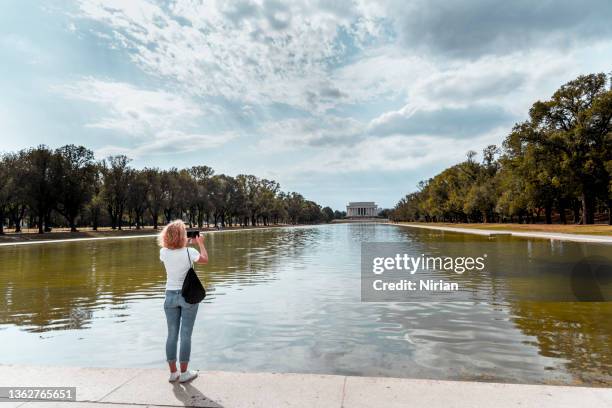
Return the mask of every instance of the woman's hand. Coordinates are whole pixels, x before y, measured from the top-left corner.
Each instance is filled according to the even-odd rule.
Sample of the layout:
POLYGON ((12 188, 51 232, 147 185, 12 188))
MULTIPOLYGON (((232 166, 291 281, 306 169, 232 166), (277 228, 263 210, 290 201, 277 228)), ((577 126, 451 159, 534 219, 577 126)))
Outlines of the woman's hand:
POLYGON ((194 238, 194 241, 198 244, 200 251, 200 257, 197 261, 197 263, 201 263, 203 264, 208 263, 208 256, 207 251, 204 245, 204 239, 203 235, 199 235, 194 238))

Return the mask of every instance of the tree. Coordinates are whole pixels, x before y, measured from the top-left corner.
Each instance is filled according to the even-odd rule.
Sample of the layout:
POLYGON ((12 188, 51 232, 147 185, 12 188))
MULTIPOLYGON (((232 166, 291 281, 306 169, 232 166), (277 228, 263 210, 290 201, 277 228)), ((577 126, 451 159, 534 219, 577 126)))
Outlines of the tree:
POLYGON ((90 202, 86 205, 89 211, 92 228, 95 232, 97 230, 100 222, 100 218, 103 207, 104 209, 104 204, 103 185, 101 167, 99 163, 96 163, 96 167, 94 179, 93 184, 93 191, 92 196, 90 202))
POLYGON ((283 192, 279 192, 276 197, 273 208, 272 213, 273 224, 277 224, 280 222, 284 222, 289 218, 288 214, 287 209, 285 204, 287 195, 283 192))
POLYGON ((176 168, 172 168, 161 173, 161 185, 163 193, 162 207, 166 222, 169 223, 174 218, 174 214, 179 211, 177 210, 179 196, 178 169, 176 168))
POLYGON ((53 166, 54 154, 46 145, 40 145, 35 148, 23 150, 19 153, 19 160, 22 160, 25 166, 24 175, 27 181, 25 192, 28 198, 28 205, 37 218, 38 233, 41 234, 46 231, 50 231, 50 220, 51 212, 56 201, 57 195, 53 188, 53 166))
POLYGON ((279 190, 280 190, 280 185, 276 182, 272 180, 264 179, 259 180, 258 195, 257 199, 259 210, 259 215, 262 219, 263 225, 265 226, 269 225, 270 218, 274 209, 275 205, 275 200, 279 190))
MULTIPOLYGON (((521 125, 521 136, 524 143, 533 144, 552 153, 569 172, 572 181, 577 184, 582 204, 582 224, 593 224, 596 196, 607 196, 610 174, 605 165, 612 158, 612 90, 608 86, 608 79, 604 73, 580 76, 576 79, 567 83, 554 93, 551 99, 547 101, 534 103, 530 111, 530 119, 521 125)), ((612 203, 607 199, 609 210, 612 203)))
POLYGON ((197 211, 197 223, 198 227, 203 227, 204 219, 205 217, 208 224, 208 219, 211 208, 211 204, 209 195, 210 185, 210 179, 214 174, 214 170, 207 166, 201 165, 203 166, 193 166, 189 171, 196 184, 195 204, 197 211))
POLYGON ((309 200, 304 200, 302 207, 302 210, 298 218, 299 223, 318 223, 323 221, 324 217, 323 212, 322 214, 321 206, 314 202, 309 200))
POLYGON ((606 206, 612 224, 612 188, 610 182, 612 171, 612 78, 601 73, 578 77, 559 88, 548 101, 534 103, 529 113, 529 120, 515 125, 503 143, 503 154, 496 159, 500 151, 494 144, 484 149, 482 164, 474 161, 475 151, 468 152, 466 161, 446 169, 434 177, 420 184, 417 192, 409 194, 398 202, 391 215, 393 220, 460 221, 486 221, 518 217, 518 222, 538 222, 543 211, 546 223, 552 223, 555 208, 561 222, 566 223, 566 209, 574 210, 574 219, 586 224, 594 222, 596 208, 606 206))
POLYGON ((332 221, 334 218, 334 211, 328 205, 321 210, 324 216, 324 221, 328 223, 332 221))
POLYGON ((147 208, 147 198, 150 186, 148 182, 147 176, 144 171, 132 171, 129 180, 129 184, 126 203, 128 211, 133 217, 134 222, 136 226, 136 229, 140 229, 144 224, 144 214, 147 208))
POLYGON ((238 175, 237 177, 238 185, 245 198, 245 208, 247 217, 249 218, 252 226, 256 226, 261 204, 260 199, 260 186, 258 178, 253 175, 238 175))
MULTIPOLYGON (((612 225, 612 177, 610 177, 608 181, 607 192, 608 217, 608 221, 609 225, 612 225)), ((608 160, 606 163, 606 169, 609 175, 612 175, 612 160, 608 160)))
POLYGON ((124 155, 119 155, 115 156, 110 156, 102 162, 102 170, 104 186, 103 195, 111 221, 111 225, 112 229, 122 229, 122 221, 128 195, 129 183, 132 171, 129 167, 129 163, 131 159, 124 155))
POLYGON ((197 199, 198 187, 196 182, 188 170, 184 169, 178 172, 176 181, 178 190, 177 204, 180 217, 186 217, 186 221, 191 228, 197 222, 196 218, 197 214, 197 199))
POLYGON ((223 174, 212 176, 211 183, 212 187, 211 192, 211 197, 213 212, 214 225, 217 226, 219 221, 221 222, 221 226, 225 227, 227 218, 230 214, 230 210, 232 205, 232 197, 236 191, 236 185, 235 180, 231 177, 223 174))
POLYGON ((295 192, 291 192, 286 196, 285 201, 288 215, 290 223, 294 224, 298 224, 300 220, 302 212, 305 206, 305 202, 304 197, 300 194, 295 192))
POLYGON ((204 218, 208 226, 211 214, 216 225, 269 225, 281 222, 306 223, 329 220, 336 215, 329 207, 322 211, 320 206, 296 193, 288 194, 282 192, 278 183, 273 180, 259 178, 253 175, 240 175, 235 178, 227 175, 215 175, 209 166, 194 166, 188 169, 173 168, 162 171, 156 168, 132 169, 129 165, 131 159, 124 155, 111 156, 99 162, 95 161, 92 151, 82 146, 68 145, 52 150, 42 145, 28 150, 0 155, 0 233, 4 232, 7 219, 9 228, 14 226, 18 232, 24 218, 29 225, 37 225, 40 233, 50 230, 52 223, 62 226, 69 225, 72 232, 77 231, 77 226, 91 225, 94 230, 103 225, 110 225, 114 229, 121 228, 126 214, 130 226, 135 224, 137 229, 144 227, 147 210, 150 214, 153 226, 157 229, 160 216, 169 221, 176 217, 182 218, 191 225, 203 226, 204 218))
POLYGON ((55 172, 55 188, 58 198, 56 208, 66 219, 72 232, 77 232, 75 220, 82 210, 86 203, 90 201, 92 196, 96 174, 96 169, 93 152, 81 146, 67 145, 60 148, 56 149, 55 154, 56 159, 54 162, 55 172))
POLYGON ((23 153, 8 153, 0 156, 0 178, 3 182, 0 186, 0 235, 3 231, 4 223, 8 216, 9 227, 14 227, 16 232, 21 232, 21 224, 28 206, 28 201, 27 188, 29 181, 26 177, 26 165, 23 159, 23 153))
POLYGON ((164 195, 164 191, 162 187, 162 180, 160 171, 156 168, 145 168, 143 171, 148 187, 147 193, 145 199, 146 204, 151 216, 154 229, 158 229, 159 216, 162 211, 164 195))
POLYGON ((11 201, 11 193, 14 188, 14 182, 11 171, 11 161, 9 155, 3 155, 0 159, 0 180, 3 180, 0 184, 0 234, 4 234, 4 224, 8 207, 11 201))

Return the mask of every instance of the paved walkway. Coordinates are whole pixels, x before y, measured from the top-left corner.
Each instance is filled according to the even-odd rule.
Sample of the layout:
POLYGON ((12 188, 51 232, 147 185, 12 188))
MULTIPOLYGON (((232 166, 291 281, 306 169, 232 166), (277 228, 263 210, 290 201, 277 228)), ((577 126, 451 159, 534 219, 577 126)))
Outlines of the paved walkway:
POLYGON ((75 386, 77 402, 1 402, 0 408, 17 407, 66 407, 109 408, 147 406, 172 406, 273 408, 278 407, 339 408, 376 407, 391 408, 402 407, 449 408, 485 407, 505 408, 510 407, 533 408, 574 408, 578 407, 607 408, 612 406, 612 388, 596 388, 444 381, 303 374, 201 372, 199 377, 187 385, 167 383, 167 371, 162 369, 125 369, 62 367, 42 367, 0 365, 0 385, 4 387, 11 386, 75 386))
POLYGON ((442 226, 410 224, 399 224, 392 224, 412 228, 416 228, 436 230, 488 236, 492 237, 497 236, 509 236, 529 238, 535 238, 557 240, 578 242, 601 243, 612 244, 612 236, 587 235, 579 234, 557 233, 552 233, 540 231, 523 232, 507 230, 492 230, 472 228, 466 228, 442 226))

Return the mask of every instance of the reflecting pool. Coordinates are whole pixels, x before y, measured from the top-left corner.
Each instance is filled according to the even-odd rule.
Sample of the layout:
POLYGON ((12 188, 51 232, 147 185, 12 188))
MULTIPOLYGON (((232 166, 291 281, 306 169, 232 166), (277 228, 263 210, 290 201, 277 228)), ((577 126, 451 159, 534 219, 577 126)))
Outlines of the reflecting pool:
MULTIPOLYGON (((200 308, 193 333, 192 367, 209 370, 296 372, 537 383, 612 385, 612 302, 561 302, 513 295, 543 291, 564 284, 566 277, 554 272, 557 259, 580 261, 581 256, 605 256, 612 248, 606 245, 552 242, 548 240, 480 237, 388 225, 363 223, 232 231, 207 234, 210 263, 197 268, 210 293, 200 308), (360 250, 362 242, 401 242, 416 253, 439 250, 450 244, 464 248, 486 248, 490 256, 510 261, 539 262, 550 260, 550 273, 513 277, 512 273, 472 275, 465 283, 471 289, 461 302, 366 303, 360 300, 360 250)), ((164 367, 166 326, 163 309, 165 275, 154 238, 142 238, 26 245, 0 247, 0 362, 9 363, 133 367, 164 367)))

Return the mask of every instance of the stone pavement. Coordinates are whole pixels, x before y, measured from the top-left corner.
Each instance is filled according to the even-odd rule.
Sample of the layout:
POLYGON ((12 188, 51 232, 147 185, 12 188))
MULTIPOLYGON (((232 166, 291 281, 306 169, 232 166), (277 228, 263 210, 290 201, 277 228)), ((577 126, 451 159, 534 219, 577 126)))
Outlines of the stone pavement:
POLYGON ((524 231, 498 230, 492 230, 473 228, 467 228, 444 226, 438 226, 426 224, 421 225, 413 223, 399 223, 394 225, 411 228, 417 228, 461 233, 466 234, 480 235, 492 237, 499 236, 510 236, 526 238, 534 238, 576 242, 612 244, 612 236, 600 235, 574 234, 564 233, 555 233, 539 231, 524 231))
POLYGON ((0 365, 0 386, 76 386, 76 402, 0 402, 0 408, 18 407, 65 407, 108 408, 150 406, 180 407, 184 406, 237 408, 314 407, 354 408, 363 407, 393 408, 397 407, 458 408, 476 407, 497 408, 515 407, 528 408, 571 408, 582 407, 597 408, 612 407, 612 389, 560 386, 528 385, 388 378, 359 377, 330 375, 223 372, 201 372, 198 378, 187 384, 172 384, 167 382, 168 373, 163 369, 113 368, 96 368, 0 365))

